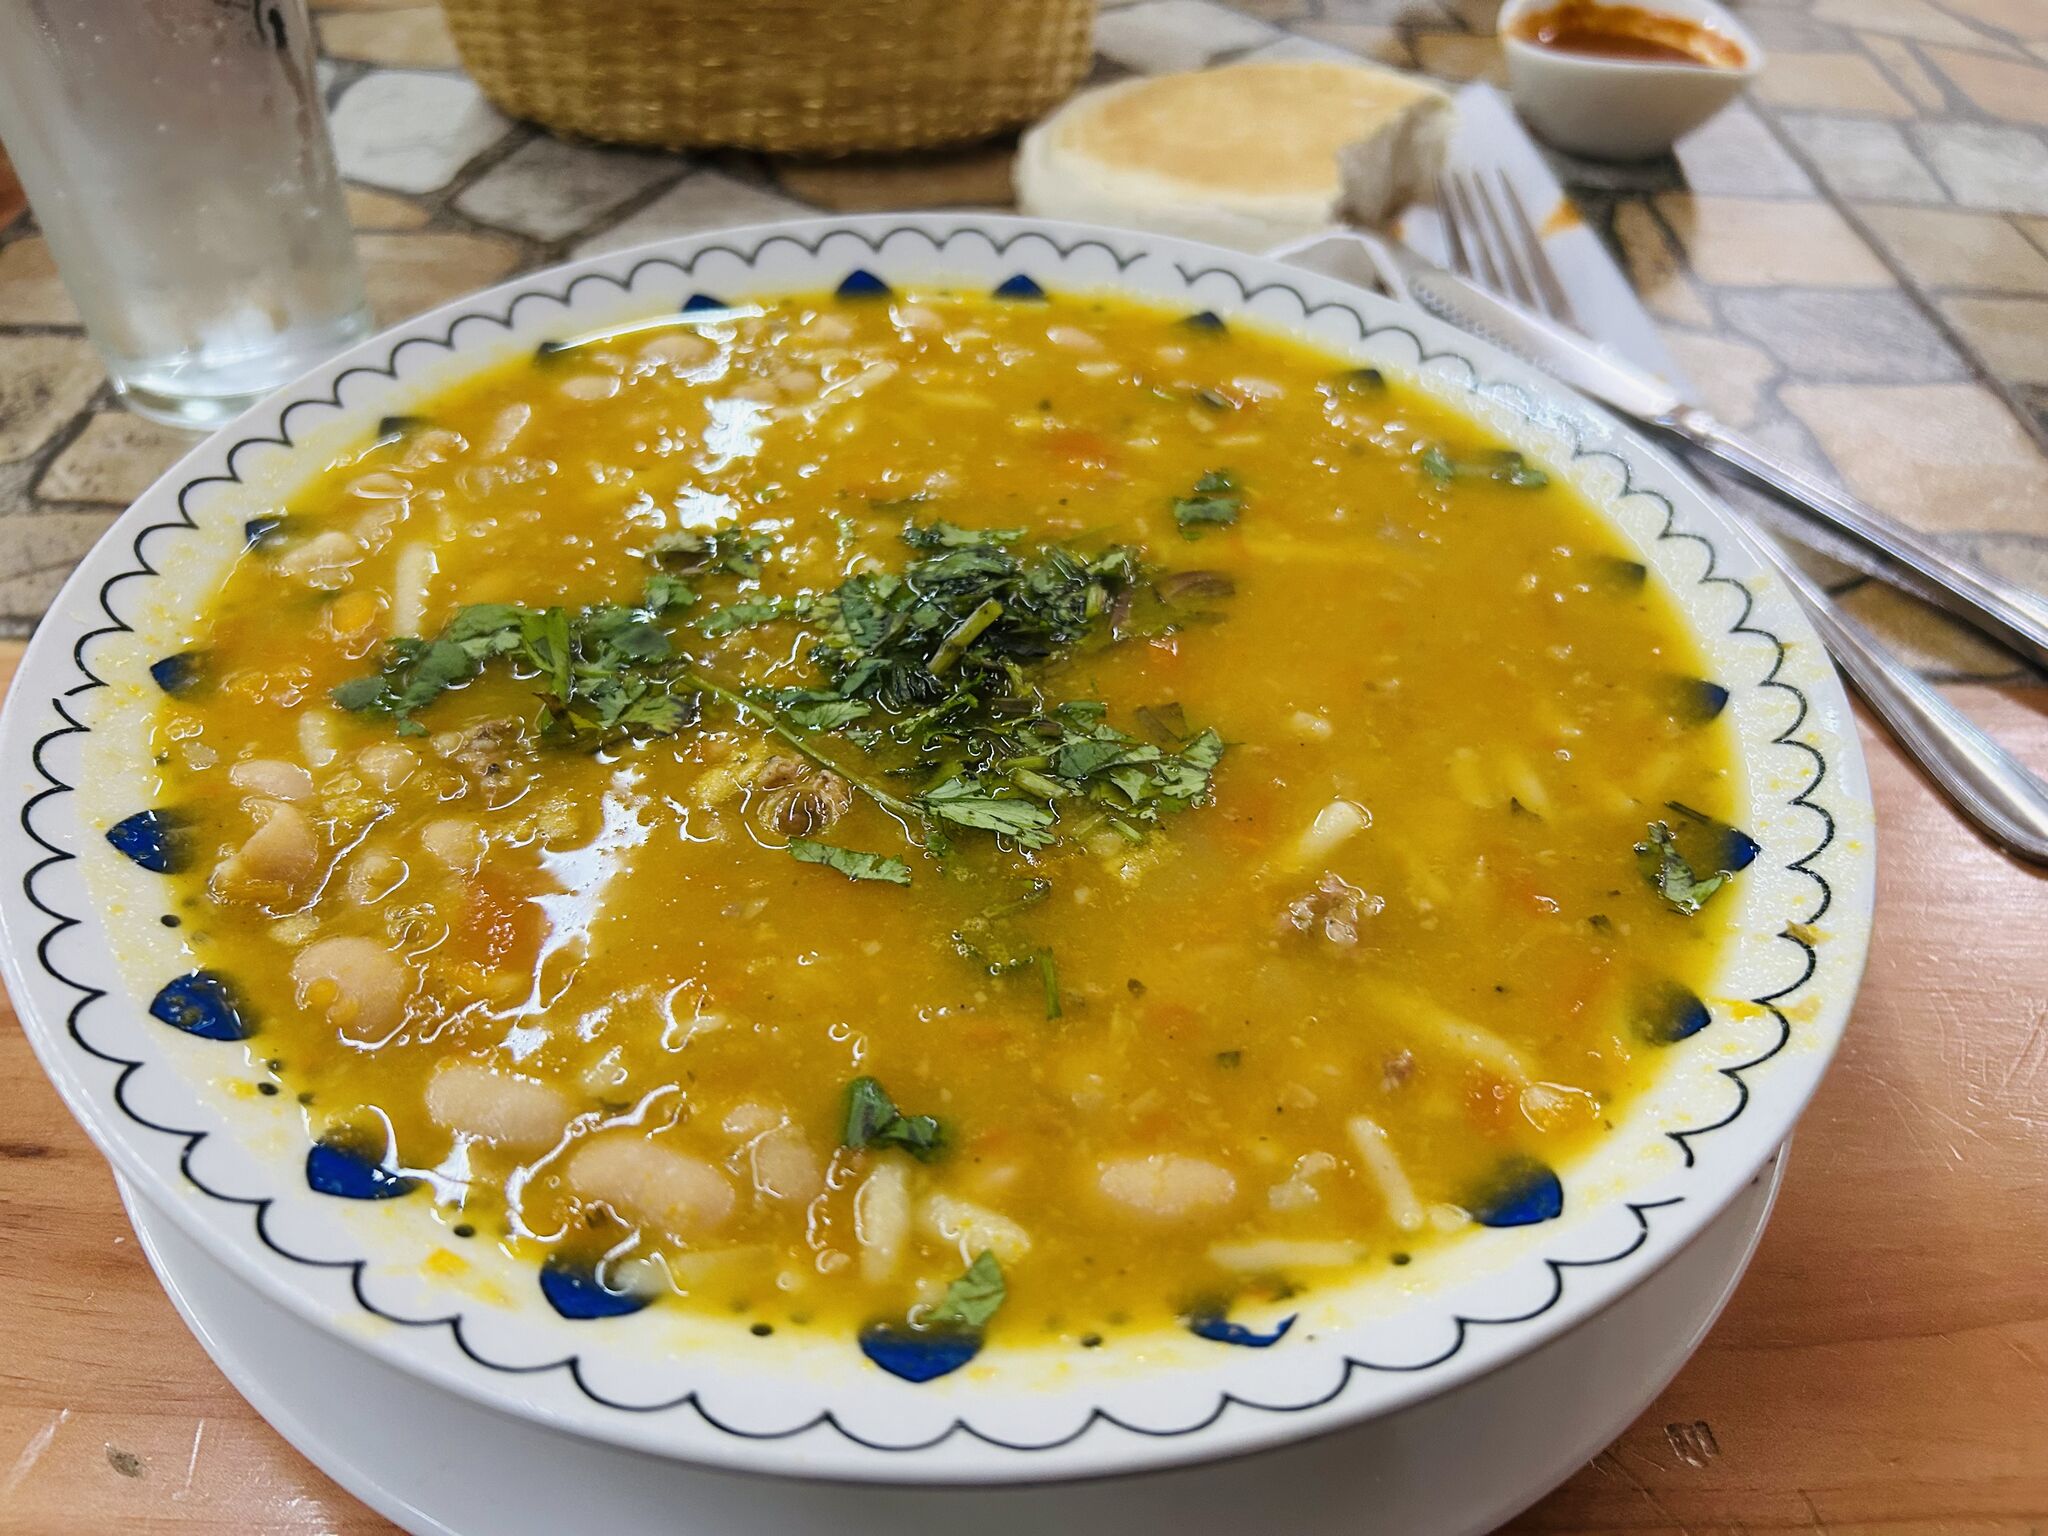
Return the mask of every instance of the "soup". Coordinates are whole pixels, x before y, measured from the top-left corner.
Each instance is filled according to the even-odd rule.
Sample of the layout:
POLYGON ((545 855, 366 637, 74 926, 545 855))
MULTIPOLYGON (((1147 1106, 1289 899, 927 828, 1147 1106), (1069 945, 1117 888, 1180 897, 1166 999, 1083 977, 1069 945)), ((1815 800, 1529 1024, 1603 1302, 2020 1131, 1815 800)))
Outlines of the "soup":
POLYGON ((1101 1345, 1177 1322, 1238 1342, 1232 1311, 1410 1261, 1472 1229, 1555 1215, 1556 1171, 1607 1135, 1673 1042, 1704 1023, 1739 799, 1729 726, 1668 598, 1573 488, 1424 394, 1281 337, 1124 303, 931 294, 780 299, 542 348, 422 403, 252 531, 198 631, 205 675, 164 703, 156 740, 188 853, 178 909, 195 958, 245 1021, 265 1090, 295 1094, 316 1140, 316 1186, 429 1202, 454 1236, 531 1257, 553 1302, 574 1316, 663 1303, 860 1339, 892 1370, 891 1339, 1101 1345))

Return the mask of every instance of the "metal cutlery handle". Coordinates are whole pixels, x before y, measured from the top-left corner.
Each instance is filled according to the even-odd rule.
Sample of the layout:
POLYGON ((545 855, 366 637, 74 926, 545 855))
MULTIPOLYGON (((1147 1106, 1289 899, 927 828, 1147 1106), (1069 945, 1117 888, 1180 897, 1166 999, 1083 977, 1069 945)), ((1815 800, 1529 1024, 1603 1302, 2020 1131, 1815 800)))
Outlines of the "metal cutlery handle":
POLYGON ((2048 787, 1837 607, 1823 591, 1792 564, 1766 535, 1756 540, 1780 577, 1797 595, 1834 659, 1902 746, 1969 818, 2012 853, 2035 864, 2048 864, 2048 787))
POLYGON ((2048 602, 1968 560, 1954 554, 1902 524, 1776 458, 1725 427, 1698 407, 1683 406, 1656 419, 1657 424, 1724 460, 1813 511, 1825 521, 1918 577, 1912 589, 1937 605, 1981 629, 2039 666, 2048 667, 2048 602))

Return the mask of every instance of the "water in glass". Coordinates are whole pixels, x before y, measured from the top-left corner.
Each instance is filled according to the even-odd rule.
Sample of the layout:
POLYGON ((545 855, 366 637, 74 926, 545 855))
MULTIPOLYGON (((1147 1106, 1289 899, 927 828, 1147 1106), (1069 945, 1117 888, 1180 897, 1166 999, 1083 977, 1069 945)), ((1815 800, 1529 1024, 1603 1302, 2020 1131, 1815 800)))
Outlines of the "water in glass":
POLYGON ((367 333, 369 317, 315 75, 309 22, 300 0, 0 0, 0 131, 62 276, 111 374, 134 408, 153 418, 202 427, 222 422, 275 386, 367 333))

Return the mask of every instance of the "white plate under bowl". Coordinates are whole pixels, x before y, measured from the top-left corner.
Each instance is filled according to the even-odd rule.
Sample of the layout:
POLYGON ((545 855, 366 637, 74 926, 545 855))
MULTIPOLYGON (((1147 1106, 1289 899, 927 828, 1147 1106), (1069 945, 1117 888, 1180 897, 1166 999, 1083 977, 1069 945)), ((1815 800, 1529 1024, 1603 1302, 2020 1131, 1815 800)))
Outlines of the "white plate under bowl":
MULTIPOLYGON (((240 1279, 350 1346, 490 1407, 617 1445, 738 1469, 905 1483, 1059 1480, 1233 1456, 1401 1410, 1509 1364, 1619 1300, 1677 1253, 1741 1192, 1790 1131, 1841 1036, 1868 948, 1874 850, 1867 785, 1845 697, 1822 648, 1739 527, 1661 450, 1509 358, 1445 325, 1334 280, 1258 258, 1150 235, 976 215, 828 219, 697 236, 548 270, 415 319, 298 381, 196 449, 119 519, 59 595, 22 662, 0 723, 0 967, 44 1068, 117 1171, 240 1279), (628 1317, 570 1320, 547 1306, 532 1269, 484 1242, 429 1265, 446 1232, 419 1198, 352 1201, 309 1186, 307 1130, 291 1098, 254 1095, 242 1045, 182 1032, 151 1016, 150 1001, 195 963, 179 931, 159 924, 167 893, 133 838, 108 835, 158 812, 148 746, 160 662, 193 646, 209 593, 246 543, 244 524, 283 505, 300 483, 453 380, 547 342, 657 318, 715 325, 694 305, 840 287, 951 287, 1029 306, 1031 290, 1117 294, 1300 336, 1454 405, 1583 493, 1670 595, 1727 700, 1754 859, 1721 897, 1732 935, 1710 989, 1711 1025, 1665 1048, 1667 1063, 1593 1155, 1553 1172, 1519 1225, 1490 1227, 1351 1284, 1294 1298, 1295 1326, 1268 1349, 1167 1332, 1076 1352, 992 1346, 963 1371, 918 1385, 884 1375, 846 1339, 785 1330, 757 1340, 738 1322, 656 1305, 628 1317)), ((1279 1308, 1238 1318, 1254 1327, 1279 1323, 1279 1308)))
POLYGON ((1633 1421, 1668 1384, 1706 1335, 1749 1266, 1783 1179, 1783 1151, 1735 1201, 1654 1277, 1593 1319, 1500 1370, 1409 1409, 1299 1445, 1218 1463, 1142 1476, 1015 1490, 911 1490, 763 1479, 707 1470, 566 1436, 473 1405, 343 1346, 242 1283, 123 1182, 120 1190, 142 1248, 178 1312, 224 1375, 278 1432, 348 1492, 416 1536, 553 1536, 599 1524, 609 1536, 899 1536, 902 1531, 971 1529, 983 1536, 1115 1536, 1167 1528, 1182 1536, 1237 1536, 1264 1529, 1299 1536, 1457 1536, 1490 1530, 1555 1487, 1633 1421))

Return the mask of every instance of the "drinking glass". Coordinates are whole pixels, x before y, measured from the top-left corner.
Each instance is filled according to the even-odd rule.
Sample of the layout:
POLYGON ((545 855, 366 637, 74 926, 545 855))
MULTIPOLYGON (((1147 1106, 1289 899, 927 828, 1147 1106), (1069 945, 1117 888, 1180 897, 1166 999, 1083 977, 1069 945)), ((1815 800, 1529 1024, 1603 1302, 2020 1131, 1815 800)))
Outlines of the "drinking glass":
POLYGON ((315 75, 310 26, 302 0, 0 0, 0 132, 58 268, 118 389, 143 416, 187 426, 217 426, 271 389, 369 332, 370 320, 315 75))

